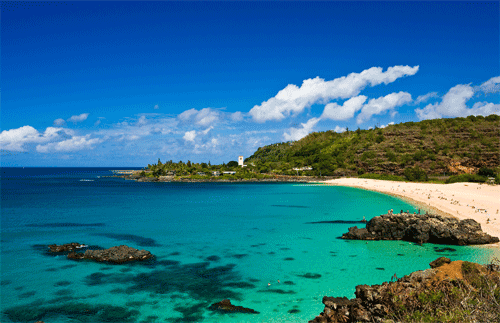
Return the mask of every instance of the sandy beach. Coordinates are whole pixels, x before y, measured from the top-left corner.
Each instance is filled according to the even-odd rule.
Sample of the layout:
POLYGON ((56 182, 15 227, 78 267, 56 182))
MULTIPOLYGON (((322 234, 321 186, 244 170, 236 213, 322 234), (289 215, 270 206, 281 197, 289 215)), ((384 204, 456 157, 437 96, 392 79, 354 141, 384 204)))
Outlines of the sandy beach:
MULTIPOLYGON (((342 178, 321 182, 325 184, 354 187, 370 190, 397 196, 420 208, 424 211, 454 217, 460 219, 472 218, 481 224, 483 231, 493 236, 500 237, 500 186, 472 183, 437 184, 389 181, 355 178, 342 178)), ((500 248, 500 243, 495 245, 500 248)))

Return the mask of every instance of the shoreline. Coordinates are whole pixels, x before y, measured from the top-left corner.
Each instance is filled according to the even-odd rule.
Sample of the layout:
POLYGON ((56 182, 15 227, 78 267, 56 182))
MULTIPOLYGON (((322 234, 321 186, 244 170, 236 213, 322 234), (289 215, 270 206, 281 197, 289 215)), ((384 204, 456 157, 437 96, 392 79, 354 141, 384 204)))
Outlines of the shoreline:
MULTIPOLYGON (((498 213, 500 208, 500 186, 496 186, 474 183, 435 184, 431 183, 401 182, 356 178, 342 178, 324 181, 314 182, 323 185, 344 186, 379 192, 399 198, 423 210, 432 213, 455 218, 462 220, 469 218, 473 219, 479 223, 483 231, 493 236, 500 237, 500 214, 498 213)), ((500 248, 500 243, 484 245, 484 247, 500 248)))

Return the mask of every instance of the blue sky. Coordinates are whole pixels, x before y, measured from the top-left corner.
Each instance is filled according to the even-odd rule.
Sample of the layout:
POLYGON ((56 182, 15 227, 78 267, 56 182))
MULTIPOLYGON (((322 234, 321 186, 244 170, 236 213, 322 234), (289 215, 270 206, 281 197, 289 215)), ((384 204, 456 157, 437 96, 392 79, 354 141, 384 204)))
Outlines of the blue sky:
POLYGON ((272 143, 299 139, 313 131, 356 129, 432 118, 500 114, 500 39, 499 2, 186 2, 82 2, 7 2, 1 1, 1 50, 2 88, 0 143, 2 166, 144 166, 160 158, 164 160, 221 163, 252 154, 258 147, 272 143))

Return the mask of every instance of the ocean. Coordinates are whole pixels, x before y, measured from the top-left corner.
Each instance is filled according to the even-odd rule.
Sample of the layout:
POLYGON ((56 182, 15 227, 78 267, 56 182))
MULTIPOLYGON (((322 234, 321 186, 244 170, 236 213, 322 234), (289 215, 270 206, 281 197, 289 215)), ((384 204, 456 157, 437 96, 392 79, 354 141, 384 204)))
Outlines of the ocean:
POLYGON ((1 168, 1 322, 33 322, 40 320, 53 323, 82 322, 303 322, 312 319, 323 310, 322 296, 354 297, 355 286, 361 284, 379 284, 390 279, 395 274, 399 277, 417 270, 429 268, 428 263, 440 256, 446 256, 454 260, 464 260, 487 263, 494 253, 490 248, 466 247, 426 244, 422 246, 402 241, 347 241, 338 238, 351 226, 364 224, 348 223, 386 213, 388 209, 416 211, 415 207, 395 197, 353 188, 303 184, 249 183, 142 183, 111 177, 111 168, 1 168), (156 256, 154 260, 120 265, 74 261, 47 253, 47 245, 77 242, 97 248, 107 248, 124 244, 135 248, 148 250, 156 256), (234 304, 253 309, 260 314, 223 314, 208 310, 209 305, 227 298, 234 304))

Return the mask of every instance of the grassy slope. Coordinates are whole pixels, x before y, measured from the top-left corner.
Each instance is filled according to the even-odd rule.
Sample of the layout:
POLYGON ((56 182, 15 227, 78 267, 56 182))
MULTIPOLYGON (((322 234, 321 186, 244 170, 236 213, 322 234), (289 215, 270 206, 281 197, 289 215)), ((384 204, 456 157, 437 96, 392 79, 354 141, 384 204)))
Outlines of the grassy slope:
POLYGON ((356 174, 369 173, 403 175, 404 168, 418 166, 429 174, 460 173, 464 171, 448 168, 457 161, 463 166, 478 168, 486 167, 498 170, 500 145, 500 116, 492 115, 488 117, 475 117, 428 120, 391 125, 383 129, 347 131, 341 134, 331 131, 312 133, 299 141, 274 144, 259 148, 253 155, 246 159, 246 164, 254 164, 258 170, 268 172, 272 171, 285 173, 293 167, 311 166, 315 169, 308 174, 319 175, 356 174))

